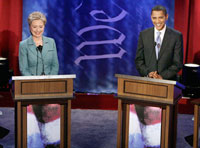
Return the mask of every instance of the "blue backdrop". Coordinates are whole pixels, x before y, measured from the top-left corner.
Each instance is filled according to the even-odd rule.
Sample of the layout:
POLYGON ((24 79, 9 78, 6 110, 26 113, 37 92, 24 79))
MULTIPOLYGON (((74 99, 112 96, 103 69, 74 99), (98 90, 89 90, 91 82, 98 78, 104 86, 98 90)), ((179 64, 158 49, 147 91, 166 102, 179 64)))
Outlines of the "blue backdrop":
POLYGON ((115 93, 117 90, 117 80, 114 75, 117 73, 132 75, 138 75, 134 61, 139 33, 142 30, 152 26, 152 23, 150 17, 152 7, 156 5, 160 4, 166 7, 169 15, 169 19, 167 23, 168 26, 173 27, 174 21, 174 0, 66 0, 68 1, 60 0, 23 0, 23 39, 27 38, 30 34, 29 28, 27 20, 29 14, 34 11, 40 11, 45 14, 47 18, 47 22, 44 34, 55 39, 57 47, 60 67, 59 72, 61 74, 76 74, 77 77, 74 82, 74 87, 75 91, 83 92, 104 93, 115 93))

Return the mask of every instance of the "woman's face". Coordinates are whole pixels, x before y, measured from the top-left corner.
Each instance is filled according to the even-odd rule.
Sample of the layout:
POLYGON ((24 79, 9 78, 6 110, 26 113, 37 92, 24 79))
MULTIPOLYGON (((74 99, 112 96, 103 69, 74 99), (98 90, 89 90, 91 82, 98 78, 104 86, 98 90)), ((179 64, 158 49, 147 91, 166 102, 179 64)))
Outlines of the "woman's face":
POLYGON ((32 36, 37 38, 41 37, 44 31, 45 25, 44 27, 44 22, 41 20, 36 20, 32 21, 32 22, 30 26, 30 30, 32 34, 32 36))

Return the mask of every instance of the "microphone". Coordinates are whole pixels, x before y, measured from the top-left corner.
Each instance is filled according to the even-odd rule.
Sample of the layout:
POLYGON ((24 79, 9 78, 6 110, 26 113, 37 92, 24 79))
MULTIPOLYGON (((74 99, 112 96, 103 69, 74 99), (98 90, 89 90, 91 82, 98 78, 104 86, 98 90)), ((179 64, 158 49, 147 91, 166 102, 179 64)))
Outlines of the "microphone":
POLYGON ((39 45, 38 47, 37 45, 37 48, 40 52, 41 54, 43 47, 44 46, 39 45))
POLYGON ((42 71, 41 75, 45 75, 44 68, 44 63, 42 53, 43 46, 42 45, 38 45, 40 46, 37 46, 36 50, 37 48, 37 51, 40 51, 42 63, 42 71))

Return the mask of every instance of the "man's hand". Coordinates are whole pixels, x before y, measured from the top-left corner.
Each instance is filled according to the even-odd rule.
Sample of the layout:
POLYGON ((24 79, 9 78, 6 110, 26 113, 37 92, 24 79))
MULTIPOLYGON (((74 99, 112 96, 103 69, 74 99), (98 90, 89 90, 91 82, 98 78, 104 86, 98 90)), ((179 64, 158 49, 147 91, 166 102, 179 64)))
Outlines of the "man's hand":
POLYGON ((163 79, 162 76, 157 73, 157 71, 152 71, 154 72, 150 72, 148 75, 148 77, 156 79, 163 79))

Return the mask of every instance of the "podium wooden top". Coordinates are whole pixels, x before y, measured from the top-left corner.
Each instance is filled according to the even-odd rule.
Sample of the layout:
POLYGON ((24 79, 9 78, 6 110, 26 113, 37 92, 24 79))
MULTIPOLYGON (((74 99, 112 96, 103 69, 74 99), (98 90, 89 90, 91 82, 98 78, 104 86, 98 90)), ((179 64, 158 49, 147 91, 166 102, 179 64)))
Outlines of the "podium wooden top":
POLYGON ((14 76, 13 75, 12 80, 31 80, 46 79, 65 79, 72 78, 76 78, 76 75, 72 74, 70 75, 50 75, 36 76, 14 76))
POLYGON ((175 86, 180 88, 181 89, 185 89, 185 86, 180 83, 176 81, 170 80, 156 79, 145 77, 135 76, 127 75, 119 74, 115 74, 115 77, 119 78, 128 79, 138 80, 151 82, 155 82, 159 83, 168 84, 175 85, 175 86))
POLYGON ((185 87, 185 86, 176 81, 166 80, 156 79, 145 77, 132 76, 128 75, 117 74, 115 75, 118 79, 118 96, 121 98, 125 98, 129 100, 136 101, 144 101, 148 102, 161 103, 172 104, 172 105, 176 104, 179 99, 180 99, 182 95, 182 91, 185 87))
POLYGON ((60 99, 73 97, 73 78, 76 78, 76 75, 72 74, 74 75, 54 75, 34 76, 16 76, 12 77, 13 82, 13 86, 12 90, 13 92, 13 96, 14 100, 18 101, 19 100, 21 101, 37 99, 52 100, 56 98, 59 99, 60 97, 60 99))

